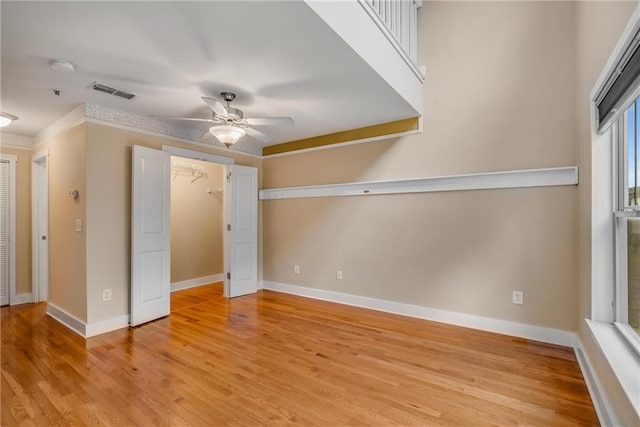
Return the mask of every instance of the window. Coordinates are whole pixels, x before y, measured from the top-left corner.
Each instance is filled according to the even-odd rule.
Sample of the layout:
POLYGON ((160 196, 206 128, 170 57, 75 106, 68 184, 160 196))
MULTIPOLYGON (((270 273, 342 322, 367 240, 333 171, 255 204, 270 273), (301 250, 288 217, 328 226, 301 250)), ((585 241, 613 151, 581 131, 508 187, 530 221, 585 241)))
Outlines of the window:
POLYGON ((640 155, 638 151, 640 147, 640 98, 638 98, 630 106, 618 121, 618 138, 615 169, 618 177, 614 180, 616 243, 616 270, 615 320, 618 327, 625 336, 633 342, 640 345, 640 188, 639 184, 640 176, 640 155))

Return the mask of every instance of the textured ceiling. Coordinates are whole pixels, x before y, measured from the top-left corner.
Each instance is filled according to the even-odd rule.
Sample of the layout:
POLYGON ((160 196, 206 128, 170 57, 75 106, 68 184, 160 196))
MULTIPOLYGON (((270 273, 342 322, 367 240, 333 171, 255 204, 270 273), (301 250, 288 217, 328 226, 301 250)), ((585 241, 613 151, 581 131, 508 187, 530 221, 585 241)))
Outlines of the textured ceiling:
MULTIPOLYGON (((142 116, 210 117, 210 110, 199 98, 203 95, 218 97, 220 91, 234 91, 238 96, 232 106, 242 109, 247 116, 291 116, 295 121, 295 126, 259 128, 275 138, 274 144, 416 116, 416 112, 302 1, 160 2, 21 2, 1 1, 1 110, 21 117, 7 129, 10 133, 32 136, 82 103, 89 103, 142 116), (87 89, 96 80, 136 94, 136 99, 129 101, 87 89), (76 66, 75 73, 59 73, 48 65, 52 58, 68 60, 76 66), (53 89, 61 90, 61 96, 54 95, 53 89)), ((174 122, 199 134, 206 132, 209 125, 195 122, 174 122)))

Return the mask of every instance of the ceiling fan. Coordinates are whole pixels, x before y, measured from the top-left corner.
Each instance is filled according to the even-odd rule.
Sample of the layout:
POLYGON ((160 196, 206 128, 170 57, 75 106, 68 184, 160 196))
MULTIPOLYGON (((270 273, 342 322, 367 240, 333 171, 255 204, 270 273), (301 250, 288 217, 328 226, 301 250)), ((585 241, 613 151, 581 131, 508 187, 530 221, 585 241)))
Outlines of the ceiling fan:
POLYGON ((253 128, 252 126, 276 126, 291 125, 295 122, 289 117, 267 117, 245 118, 242 111, 229 105, 237 96, 231 92, 222 92, 220 95, 226 104, 226 107, 222 101, 214 98, 203 96, 202 99, 212 110, 212 118, 208 119, 198 118, 187 118, 165 117, 163 119, 197 121, 206 122, 214 124, 209 130, 200 140, 204 139, 210 134, 215 137, 228 148, 235 144, 238 140, 247 135, 263 143, 271 143, 275 138, 253 128))

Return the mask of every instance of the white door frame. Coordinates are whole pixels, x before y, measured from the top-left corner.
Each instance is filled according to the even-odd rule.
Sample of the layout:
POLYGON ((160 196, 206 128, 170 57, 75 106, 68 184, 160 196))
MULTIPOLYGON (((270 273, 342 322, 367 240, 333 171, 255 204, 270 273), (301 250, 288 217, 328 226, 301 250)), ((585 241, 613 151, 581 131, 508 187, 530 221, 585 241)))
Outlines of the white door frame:
POLYGON ((33 302, 47 301, 49 297, 49 244, 48 223, 49 219, 48 198, 48 149, 43 149, 33 154, 31 158, 32 202, 32 298, 33 302))
POLYGON ((225 269, 223 273, 224 291, 224 296, 228 298, 230 282, 228 278, 229 264, 230 236, 231 231, 227 228, 229 217, 229 195, 228 176, 229 170, 228 166, 234 164, 235 160, 232 158, 206 153, 165 145, 162 145, 162 151, 169 153, 174 156, 176 156, 218 164, 222 166, 223 170, 224 189, 223 194, 223 265, 225 269))
POLYGON ((0 154, 0 160, 9 162, 9 216, 8 220, 9 240, 9 263, 8 267, 9 271, 9 304, 17 304, 16 291, 16 163, 18 160, 17 156, 6 154, 0 154))

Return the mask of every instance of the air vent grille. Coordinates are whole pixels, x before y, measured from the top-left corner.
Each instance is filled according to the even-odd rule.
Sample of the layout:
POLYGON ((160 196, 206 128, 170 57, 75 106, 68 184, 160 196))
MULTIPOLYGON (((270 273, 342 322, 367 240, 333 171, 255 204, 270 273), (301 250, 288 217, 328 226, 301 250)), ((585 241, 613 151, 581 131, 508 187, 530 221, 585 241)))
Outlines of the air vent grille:
POLYGON ((136 95, 132 94, 110 86, 98 82, 94 82, 88 87, 94 90, 106 93, 123 98, 129 100, 133 99, 136 95))

